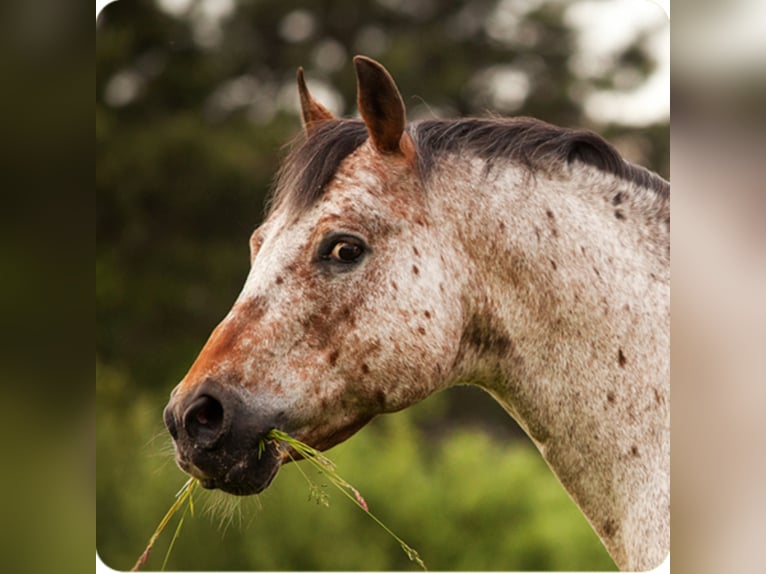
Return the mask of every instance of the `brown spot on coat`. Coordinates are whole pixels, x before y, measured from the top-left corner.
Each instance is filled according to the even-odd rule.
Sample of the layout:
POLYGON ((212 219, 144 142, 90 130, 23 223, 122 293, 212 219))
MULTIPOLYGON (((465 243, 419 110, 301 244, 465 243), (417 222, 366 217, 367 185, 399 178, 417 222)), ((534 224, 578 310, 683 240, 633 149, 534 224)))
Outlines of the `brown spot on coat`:
POLYGON ((495 324, 490 317, 481 315, 475 315, 469 321, 461 338, 461 346, 465 343, 480 353, 487 353, 499 356, 507 356, 512 348, 512 342, 509 336, 500 326, 495 324))
POLYGON ((412 268, 412 270, 415 275, 419 275, 419 267, 418 269, 417 265, 413 265, 412 268))
POLYGON ((636 444, 631 447, 631 455, 635 457, 638 457, 639 455, 639 450, 636 444))
POLYGON ((626 364, 626 358, 621 348, 619 348, 618 351, 618 363, 621 368, 624 368, 626 364))
POLYGON ((353 309, 358 305, 358 299, 336 310, 328 303, 323 304, 319 309, 308 314, 301 319, 301 324, 305 331, 304 339, 310 347, 320 350, 324 350, 334 343, 335 348, 340 336, 356 323, 356 316, 353 309))
POLYGON ((614 213, 616 219, 621 220, 625 220, 625 216, 621 210, 615 210, 614 213))
POLYGON ((615 520, 610 518, 604 522, 602 529, 603 533, 606 538, 613 538, 617 531, 617 526, 615 520))
POLYGON ((546 215, 549 220, 549 225, 551 232, 554 237, 558 238, 559 233, 556 221, 555 215, 551 209, 546 209, 546 215))
POLYGON ((610 404, 614 404, 616 399, 614 394, 612 391, 608 391, 606 396, 607 400, 610 404))

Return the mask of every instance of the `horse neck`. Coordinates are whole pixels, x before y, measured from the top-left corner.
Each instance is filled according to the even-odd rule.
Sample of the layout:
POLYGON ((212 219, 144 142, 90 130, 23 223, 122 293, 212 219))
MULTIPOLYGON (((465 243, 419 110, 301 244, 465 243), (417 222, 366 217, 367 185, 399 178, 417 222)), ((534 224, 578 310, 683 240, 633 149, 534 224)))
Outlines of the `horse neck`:
POLYGON ((644 569, 658 565, 668 551, 669 536, 669 271, 666 222, 667 202, 651 190, 635 189, 633 185, 585 166, 574 166, 570 178, 532 176, 517 168, 487 170, 482 161, 454 161, 446 173, 432 177, 434 206, 440 221, 450 222, 460 261, 467 262, 457 274, 464 277, 463 300, 465 327, 454 375, 456 381, 472 381, 487 389, 528 433, 621 568, 644 569))

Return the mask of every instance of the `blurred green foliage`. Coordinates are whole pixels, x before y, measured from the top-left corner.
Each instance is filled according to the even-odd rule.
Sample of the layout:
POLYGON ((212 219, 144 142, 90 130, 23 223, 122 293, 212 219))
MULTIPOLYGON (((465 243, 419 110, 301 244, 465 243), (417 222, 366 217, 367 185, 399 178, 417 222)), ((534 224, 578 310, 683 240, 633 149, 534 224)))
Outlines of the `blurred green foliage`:
MULTIPOLYGON (((632 159, 668 177, 668 121, 649 126, 599 125, 584 112, 584 98, 591 90, 618 88, 627 78, 646 78, 654 66, 643 37, 628 45, 594 77, 578 77, 570 60, 577 52, 576 37, 566 19, 567 3, 555 0, 536 2, 432 0, 234 0, 230 2, 125 0, 107 6, 96 27, 96 266, 97 548, 106 563, 116 569, 130 568, 185 478, 175 465, 160 415, 170 389, 180 380, 213 327, 227 312, 248 273, 248 236, 260 220, 271 182, 287 143, 300 128, 294 80, 296 67, 303 65, 315 94, 342 115, 353 115, 355 96, 351 56, 360 52, 382 61, 398 81, 411 119, 495 113, 531 115, 561 125, 594 129, 633 154, 632 159), (523 98, 495 97, 486 80, 510 68, 523 76, 523 98), (210 9, 213 5, 232 7, 216 16, 210 9)), ((479 570, 614 569, 613 563, 549 470, 507 415, 486 396, 453 389, 401 414, 381 418, 331 453, 342 475, 361 490, 377 515, 420 552, 430 568, 479 570)), ((171 570, 407 569, 414 565, 370 519, 336 495, 330 510, 306 501, 308 490, 290 464, 261 497, 261 511, 251 500, 243 503, 242 522, 223 531, 203 515, 187 522, 169 566, 171 570)), ((159 568, 164 549, 158 546, 149 567, 159 568)))

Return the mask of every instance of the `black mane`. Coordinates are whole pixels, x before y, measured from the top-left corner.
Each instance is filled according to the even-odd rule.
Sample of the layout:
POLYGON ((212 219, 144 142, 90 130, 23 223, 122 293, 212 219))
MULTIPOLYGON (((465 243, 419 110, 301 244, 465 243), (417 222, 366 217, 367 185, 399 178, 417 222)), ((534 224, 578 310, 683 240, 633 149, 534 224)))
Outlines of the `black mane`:
MULTIPOLYGON (((409 124, 407 130, 415 143, 421 177, 427 179, 441 155, 452 153, 469 153, 488 161, 488 168, 496 158, 517 161, 531 171, 543 168, 548 165, 580 161, 620 178, 652 190, 664 197, 669 196, 669 183, 653 172, 624 160, 612 145, 593 132, 558 127, 532 118, 492 119, 469 118, 454 120, 427 120, 409 124)), ((357 149, 368 137, 364 123, 359 120, 333 120, 320 125, 310 136, 295 146, 285 161, 277 177, 273 208, 287 202, 300 211, 314 204, 321 196, 343 160, 357 149)))
POLYGON ((515 160, 531 170, 536 170, 552 164, 571 163, 578 160, 618 177, 663 194, 669 194, 669 184, 657 174, 624 160, 613 146, 592 131, 563 128, 532 118, 521 117, 509 119, 488 119, 432 120, 416 123, 411 133, 416 144, 420 171, 427 178, 440 154, 469 152, 491 163, 497 159, 515 160))

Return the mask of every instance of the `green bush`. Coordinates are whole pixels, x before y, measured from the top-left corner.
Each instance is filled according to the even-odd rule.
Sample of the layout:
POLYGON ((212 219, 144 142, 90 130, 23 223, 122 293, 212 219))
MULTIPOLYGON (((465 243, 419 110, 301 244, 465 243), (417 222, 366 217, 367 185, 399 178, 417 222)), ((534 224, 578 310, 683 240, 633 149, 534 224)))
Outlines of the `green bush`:
MULTIPOLYGON (((443 397, 438 396, 402 413, 380 417, 348 441, 329 452, 341 475, 361 491, 373 513, 417 550, 431 570, 614 570, 614 565, 590 527, 535 450, 525 443, 502 444, 484 433, 460 428, 434 440, 419 430, 417 421, 425 419, 443 397)), ((333 488, 326 488, 332 504, 327 509, 308 499, 309 488, 293 463, 281 470, 273 485, 259 496, 240 499, 197 490, 194 518, 188 517, 168 563, 169 570, 412 570, 417 568, 383 530, 333 488)), ((98 364, 97 548, 102 560, 113 569, 130 569, 186 478, 174 465, 170 440, 160 423, 163 399, 146 395, 130 396, 132 386, 124 374, 98 364)), ((147 569, 159 569, 174 528, 173 522, 149 558, 147 569)), ((307 463, 298 463, 319 484, 327 483, 307 463)))

